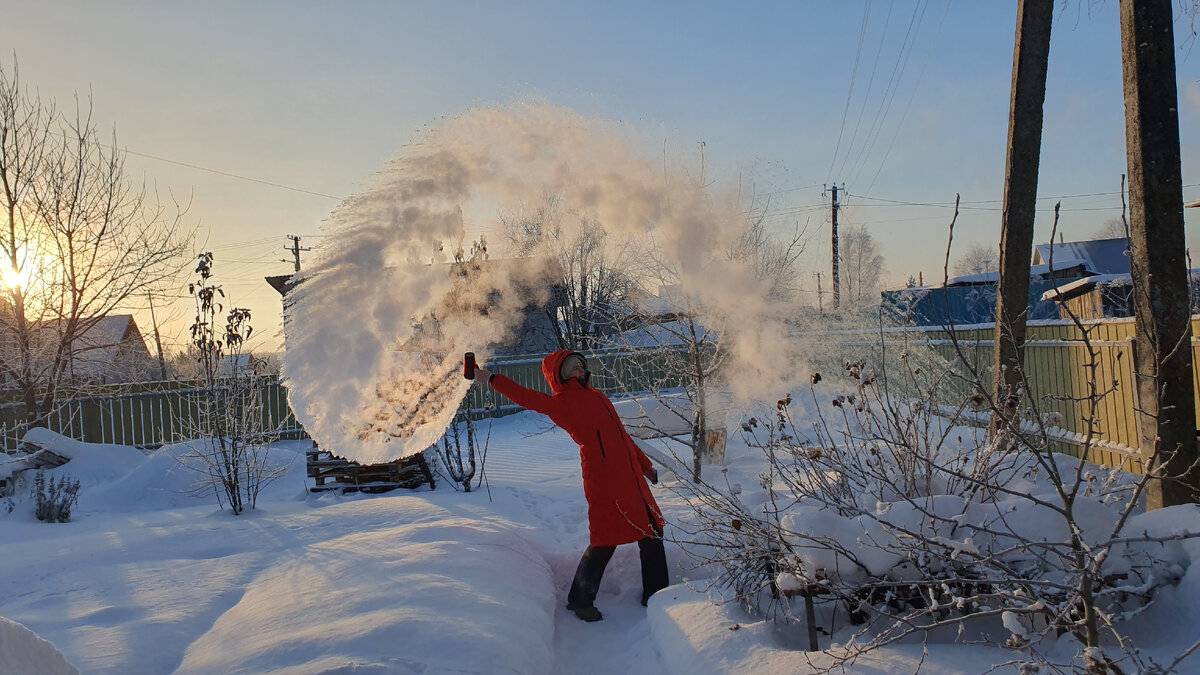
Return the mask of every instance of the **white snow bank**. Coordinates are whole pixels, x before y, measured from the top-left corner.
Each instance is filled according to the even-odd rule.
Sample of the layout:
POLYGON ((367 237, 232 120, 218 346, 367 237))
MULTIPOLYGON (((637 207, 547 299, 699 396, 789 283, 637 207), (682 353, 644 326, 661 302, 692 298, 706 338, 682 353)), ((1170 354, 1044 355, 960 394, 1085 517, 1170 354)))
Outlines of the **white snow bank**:
POLYGON ((20 623, 0 617, 0 672, 9 675, 78 675, 79 671, 67 661, 54 645, 40 637, 20 623))
MULTIPOLYGON (((676 675, 724 675, 730 673, 800 673, 831 664, 827 653, 802 651, 807 642, 807 632, 802 624, 775 624, 760 617, 749 617, 736 603, 714 604, 706 593, 677 584, 651 597, 648 613, 649 625, 667 670, 676 675)), ((857 658, 850 669, 853 673, 867 675, 920 672, 924 675, 949 675, 986 670, 987 665, 1010 659, 1011 652, 970 645, 955 645, 952 651, 940 651, 936 659, 923 658, 921 644, 880 649, 857 658)), ((819 639, 820 649, 829 649, 829 638, 822 634, 819 639)), ((803 606, 798 604, 794 611, 803 614, 803 606)))
POLYGON ((343 510, 369 522, 383 516, 397 521, 393 526, 367 531, 330 532, 331 538, 282 556, 248 584, 243 597, 188 648, 178 673, 297 673, 368 672, 548 673, 553 663, 554 580, 550 567, 518 529, 502 522, 459 517, 416 496, 343 503, 322 510, 343 510))
POLYGON ((64 472, 80 480, 81 486, 98 485, 108 483, 122 476, 145 459, 148 454, 131 446, 87 443, 66 437, 44 428, 31 428, 24 434, 23 442, 36 445, 63 457, 69 458, 69 462, 58 469, 60 473, 64 472))
MULTIPOLYGON (((122 474, 120 478, 86 493, 80 500, 88 507, 109 510, 159 509, 206 504, 217 505, 211 487, 202 486, 204 475, 183 464, 188 454, 193 452, 191 445, 186 442, 165 446, 142 458, 122 474)), ((311 441, 282 441, 272 444, 266 456, 266 464, 272 470, 282 469, 283 473, 263 490, 258 499, 265 500, 275 496, 283 497, 303 494, 307 466, 304 451, 311 446, 311 441)), ((64 467, 73 466, 74 461, 64 467)))
MULTIPOLYGON (((76 516, 90 512, 173 508, 217 503, 211 488, 201 485, 203 475, 180 463, 191 450, 188 443, 171 444, 149 453, 130 446, 88 443, 69 438, 43 428, 32 428, 25 435, 23 440, 70 459, 67 463, 45 472, 49 475, 75 478, 80 482, 79 505, 75 510, 76 516)), ((306 441, 280 441, 272 444, 265 460, 271 469, 281 469, 283 473, 260 494, 260 499, 276 497, 286 498, 304 494, 306 467, 304 451, 312 445, 306 441)))

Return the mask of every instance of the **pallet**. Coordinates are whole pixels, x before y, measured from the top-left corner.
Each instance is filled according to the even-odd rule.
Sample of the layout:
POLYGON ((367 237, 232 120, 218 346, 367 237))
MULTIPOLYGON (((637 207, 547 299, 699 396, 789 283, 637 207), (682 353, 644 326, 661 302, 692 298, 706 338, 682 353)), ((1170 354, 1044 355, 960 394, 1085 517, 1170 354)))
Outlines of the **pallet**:
POLYGON ((334 455, 330 452, 315 447, 306 452, 308 477, 314 478, 314 485, 308 489, 314 492, 329 491, 379 493, 401 488, 413 489, 428 482, 432 490, 435 486, 435 481, 427 461, 421 454, 414 457, 381 464, 363 465, 334 455))

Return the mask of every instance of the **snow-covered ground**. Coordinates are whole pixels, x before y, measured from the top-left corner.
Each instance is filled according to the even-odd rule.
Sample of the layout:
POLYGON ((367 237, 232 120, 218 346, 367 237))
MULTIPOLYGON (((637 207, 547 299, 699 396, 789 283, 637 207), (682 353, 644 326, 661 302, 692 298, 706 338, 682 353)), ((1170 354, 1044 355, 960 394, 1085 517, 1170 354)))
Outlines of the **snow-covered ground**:
MULTIPOLYGON (((194 477, 175 464, 170 446, 149 455, 132 448, 81 444, 36 431, 72 461, 51 473, 72 475, 84 483, 72 522, 50 525, 36 521, 28 500, 0 519, 0 673, 69 673, 121 673, 683 673, 804 673, 823 656, 798 651, 802 628, 784 627, 748 615, 735 605, 715 605, 697 588, 703 585, 678 546, 667 543, 673 584, 641 607, 637 547, 619 547, 596 600, 606 620, 584 624, 563 608, 567 589, 588 536, 576 445, 531 412, 494 421, 486 463, 489 491, 456 492, 448 484, 376 495, 307 494, 304 459, 308 441, 280 442, 272 455, 288 472, 260 496, 257 509, 237 517, 217 508, 213 499, 188 493, 194 477)), ((969 644, 933 644, 925 657, 920 644, 903 644, 878 651, 854 664, 853 673, 915 672, 946 673, 980 672, 1014 657, 1010 651, 969 644)), ((1196 565, 1162 602, 1165 610, 1147 615, 1143 632, 1159 631, 1166 649, 1200 633, 1200 569, 1196 565)), ((730 479, 754 485, 762 459, 732 434, 727 452, 730 479)), ((667 488, 673 477, 666 475, 655 491, 669 522, 683 516, 687 507, 667 488)), ((1200 667, 1195 656, 1179 672, 1200 667)))

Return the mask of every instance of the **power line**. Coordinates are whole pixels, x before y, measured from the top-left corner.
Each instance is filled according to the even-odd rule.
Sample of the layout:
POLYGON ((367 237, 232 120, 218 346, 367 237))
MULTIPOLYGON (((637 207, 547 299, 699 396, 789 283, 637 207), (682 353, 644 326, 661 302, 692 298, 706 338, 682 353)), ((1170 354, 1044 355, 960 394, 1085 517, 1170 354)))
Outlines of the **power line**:
MULTIPOLYGON (((135 151, 124 148, 125 153, 185 167, 227 177, 256 183, 290 191, 342 201, 344 198, 309 190, 290 186, 275 182, 250 177, 226 171, 220 170, 140 152, 135 151)), ((118 149, 113 146, 107 146, 114 149, 118 149)))
MULTIPOLYGON (((237 174, 230 172, 172 159, 147 153, 132 150, 127 147, 119 147, 96 139, 96 144, 117 152, 120 152, 180 166, 240 180, 248 181, 281 189, 342 201, 344 197, 339 197, 302 188, 298 188, 279 183, 237 174)), ((69 138, 65 132, 61 132, 64 137, 69 138)))
MULTIPOLYGON (((846 196, 885 203, 876 205, 864 204, 858 206, 878 206, 885 205, 908 206, 916 206, 942 208, 953 208, 955 202, 921 202, 883 198, 847 192, 846 196)), ((1112 191, 1038 197, 1039 200, 1058 200, 1087 197, 1120 195, 1121 191, 1112 191)), ((968 208, 976 210, 1000 210, 999 207, 992 208, 986 207, 963 207, 962 204, 1000 204, 1003 200, 993 199, 985 200, 959 201, 960 208, 968 208)), ((1062 209, 1071 211, 1088 210, 1107 210, 1108 207, 1099 207, 1093 208, 1077 207, 1062 209)), ((1181 186, 1185 188, 1200 186, 1200 183, 1181 186)))
POLYGON ((868 193, 874 185, 886 162, 903 126, 932 56, 934 47, 940 34, 950 7, 950 0, 947 0, 944 11, 930 45, 918 76, 901 117, 895 128, 895 131, 882 159, 867 188, 868 193))
POLYGON ((831 161, 826 183, 830 181, 833 174, 833 167, 836 162, 844 132, 849 108, 852 100, 855 82, 865 36, 869 21, 869 16, 871 4, 871 0, 867 0, 865 7, 856 53, 845 106, 837 140, 831 161))
POLYGON ((924 0, 915 6, 890 77, 874 121, 868 131, 867 138, 852 166, 853 181, 855 181, 865 166, 884 127, 893 101, 901 83, 926 11, 928 7, 928 0, 924 0))
POLYGON ((890 24, 890 18, 895 5, 893 0, 889 4, 880 36, 866 90, 863 97, 863 101, 858 113, 847 152, 843 157, 836 173, 845 175, 843 170, 849 157, 852 152, 870 96, 880 57, 882 53, 888 28, 890 24))

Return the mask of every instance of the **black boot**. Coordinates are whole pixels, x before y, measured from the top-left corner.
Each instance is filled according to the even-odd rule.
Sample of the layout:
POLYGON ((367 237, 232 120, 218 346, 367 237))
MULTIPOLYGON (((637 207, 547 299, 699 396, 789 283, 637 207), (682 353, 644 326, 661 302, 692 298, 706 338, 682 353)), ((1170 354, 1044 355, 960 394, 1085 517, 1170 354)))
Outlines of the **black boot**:
POLYGON ((567 608, 575 613, 580 618, 589 622, 602 620, 602 614, 593 606, 595 601, 604 571, 615 550, 615 547, 595 547, 589 546, 581 558, 568 597, 567 608))
POLYGON ((595 622, 603 619, 601 612, 594 606, 589 606, 585 607, 571 609, 576 615, 580 619, 587 622, 595 622))

